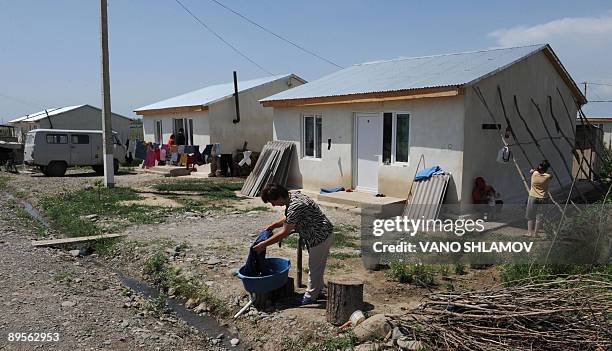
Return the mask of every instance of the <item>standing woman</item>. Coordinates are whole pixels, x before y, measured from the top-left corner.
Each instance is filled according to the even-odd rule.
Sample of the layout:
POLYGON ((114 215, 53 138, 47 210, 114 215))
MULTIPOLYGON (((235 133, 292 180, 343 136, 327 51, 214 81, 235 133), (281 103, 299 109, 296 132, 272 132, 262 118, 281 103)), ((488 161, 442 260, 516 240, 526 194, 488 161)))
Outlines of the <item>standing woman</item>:
POLYGON ((324 272, 333 238, 333 227, 330 221, 322 212, 317 204, 307 196, 299 192, 291 193, 281 185, 273 184, 267 186, 262 190, 261 197, 264 203, 270 203, 274 206, 285 206, 285 217, 269 225, 266 229, 271 230, 282 228, 269 238, 254 246, 255 250, 260 251, 273 244, 278 242, 292 233, 296 230, 305 243, 309 253, 308 265, 309 269, 309 280, 307 289, 302 300, 302 305, 315 303, 324 285, 324 272))
POLYGON ((547 172, 550 166, 549 160, 542 160, 535 170, 530 170, 531 174, 531 187, 529 193, 526 211, 526 218, 528 221, 528 236, 537 236, 538 232, 541 227, 542 217, 542 205, 546 204, 549 193, 548 188, 552 175, 547 172))

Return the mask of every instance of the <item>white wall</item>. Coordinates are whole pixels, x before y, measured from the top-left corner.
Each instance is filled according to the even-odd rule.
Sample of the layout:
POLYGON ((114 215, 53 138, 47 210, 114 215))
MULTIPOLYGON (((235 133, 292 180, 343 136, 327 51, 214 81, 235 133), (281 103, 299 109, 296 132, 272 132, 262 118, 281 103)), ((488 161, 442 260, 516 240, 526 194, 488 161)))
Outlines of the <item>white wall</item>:
POLYGON ((447 198, 451 203, 459 201, 463 149, 463 98, 459 96, 447 98, 421 99, 376 103, 364 103, 340 105, 330 105, 295 107, 278 107, 274 109, 274 139, 296 141, 298 162, 293 162, 289 182, 292 186, 315 190, 325 186, 335 186, 354 187, 352 172, 352 145, 354 129, 354 113, 359 112, 393 112, 400 111, 409 112, 411 116, 410 133, 410 153, 408 165, 379 165, 379 192, 389 196, 405 198, 408 193, 420 156, 424 155, 427 167, 438 165, 453 174, 453 178, 449 186, 447 198), (309 113, 318 113, 322 115, 322 159, 301 158, 301 115, 309 113), (333 139, 331 149, 327 150, 327 138, 333 139))
POLYGON ((273 109, 269 107, 263 107, 259 100, 277 93, 302 84, 302 82, 294 78, 290 77, 265 84, 240 93, 239 97, 241 121, 234 125, 233 121, 236 117, 235 101, 233 97, 210 105, 210 118, 211 142, 216 143, 221 143, 223 153, 232 153, 242 148, 245 141, 247 141, 249 150, 260 151, 266 143, 272 139, 273 109))
MULTIPOLYGON (((545 122, 553 137, 561 137, 551 117, 547 95, 553 98, 553 110, 566 136, 573 138, 574 118, 568 118, 556 88, 561 90, 572 117, 576 117, 576 108, 569 89, 544 54, 540 52, 505 70, 476 84, 482 91, 497 120, 502 126, 503 133, 507 125, 504 119, 501 105, 497 90, 497 84, 501 87, 505 107, 512 126, 520 142, 530 142, 531 138, 516 112, 512 96, 516 94, 520 111, 538 140, 547 136, 538 113, 529 98, 533 98, 540 107, 545 118, 545 122)), ((512 163, 500 164, 495 161, 499 149, 503 146, 500 136, 496 130, 482 130, 481 123, 493 123, 486 110, 472 89, 468 88, 466 92, 466 113, 463 193, 463 199, 469 199, 475 177, 481 176, 499 192, 506 203, 523 203, 527 195, 520 177, 512 163)), ((564 167, 562 159, 549 140, 542 140, 540 144, 544 152, 545 158, 533 144, 523 146, 529 159, 536 165, 544 158, 548 159, 564 185, 571 183, 571 177, 564 167)), ((511 148, 528 182, 530 165, 517 146, 511 148)), ((571 170, 572 160, 571 148, 564 139, 555 140, 571 170)), ((559 189, 559 183, 553 179, 550 190, 559 189)), ((516 140, 506 139, 509 144, 515 144, 516 140)))
POLYGON ((161 121, 163 138, 162 143, 166 143, 169 139, 170 135, 174 133, 173 126, 174 124, 173 119, 179 119, 183 118, 188 119, 193 119, 193 133, 194 145, 204 146, 211 143, 209 118, 210 114, 209 111, 202 111, 200 112, 174 113, 172 114, 147 115, 143 117, 144 139, 148 142, 155 142, 155 129, 156 121, 161 121))

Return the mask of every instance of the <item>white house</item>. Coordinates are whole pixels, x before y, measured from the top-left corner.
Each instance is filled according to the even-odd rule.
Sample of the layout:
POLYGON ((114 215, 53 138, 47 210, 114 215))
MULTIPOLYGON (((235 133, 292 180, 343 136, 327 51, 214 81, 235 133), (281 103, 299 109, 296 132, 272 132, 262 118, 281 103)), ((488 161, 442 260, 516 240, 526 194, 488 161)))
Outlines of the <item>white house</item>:
MULTIPOLYGON (((523 202, 527 195, 521 179, 512 163, 502 164, 496 162, 497 153, 503 146, 502 137, 507 141, 524 174, 528 175, 530 166, 515 143, 532 142, 523 146, 531 162, 539 162, 542 157, 517 114, 513 99, 516 94, 519 110, 538 140, 547 136, 531 97, 543 111, 545 122, 556 138, 560 136, 550 115, 548 100, 549 95, 561 130, 571 137, 578 105, 584 104, 586 100, 549 45, 530 46, 381 61, 355 65, 293 89, 262 99, 262 105, 274 108, 274 139, 295 141, 299 161, 292 163, 289 181, 290 186, 317 191, 320 187, 339 186, 401 198, 407 197, 419 160, 423 158, 427 167, 438 165, 452 174, 445 203, 469 205, 475 177, 481 176, 498 191, 506 202, 523 202), (498 85, 501 89, 508 118, 516 135, 516 140, 509 134, 497 90, 498 85), (475 93, 475 87, 480 88, 493 114, 493 119, 475 93), (568 111, 563 106, 560 95, 564 98, 568 111)), ((569 183, 572 176, 564 170, 561 157, 547 138, 538 143, 565 185, 569 183)), ((554 140, 571 166, 572 156, 569 144, 561 139, 554 140)))
MULTIPOLYGON (((19 140, 22 141, 27 132, 34 129, 57 129, 80 130, 102 130, 102 114, 101 109, 87 104, 57 108, 52 108, 20 117, 9 121, 8 123, 16 127, 19 140)), ((114 113, 111 114, 113 132, 117 132, 120 140, 123 144, 130 136, 130 126, 133 119, 114 113)))
MULTIPOLYGON (((588 117, 588 121, 594 125, 602 130, 603 138, 603 146, 608 149, 612 149, 612 117, 588 117)), ((581 122, 577 122, 578 124, 581 122)))
POLYGON ((145 141, 160 143, 166 143, 172 133, 176 135, 180 127, 185 131, 187 145, 202 145, 214 143, 220 143, 224 153, 230 153, 242 147, 246 140, 249 149, 259 151, 267 141, 272 140, 272 109, 264 107, 257 101, 263 98, 305 83, 304 80, 293 74, 286 74, 238 82, 238 95, 240 115, 240 122, 235 123, 236 113, 233 82, 210 86, 136 109, 136 113, 143 116, 144 135, 145 141))

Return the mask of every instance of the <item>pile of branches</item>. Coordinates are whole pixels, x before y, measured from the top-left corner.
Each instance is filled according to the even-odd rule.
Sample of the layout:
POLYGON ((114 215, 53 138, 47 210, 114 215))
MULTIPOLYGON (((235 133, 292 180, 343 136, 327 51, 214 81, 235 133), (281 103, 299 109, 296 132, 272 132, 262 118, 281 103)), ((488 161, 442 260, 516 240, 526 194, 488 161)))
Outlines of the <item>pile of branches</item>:
POLYGON ((428 296, 425 302, 407 315, 393 317, 403 334, 410 335, 429 349, 444 350, 591 350, 604 351, 612 348, 612 281, 609 276, 593 275, 582 275, 506 288, 500 287, 488 290, 453 293, 434 293, 428 296))

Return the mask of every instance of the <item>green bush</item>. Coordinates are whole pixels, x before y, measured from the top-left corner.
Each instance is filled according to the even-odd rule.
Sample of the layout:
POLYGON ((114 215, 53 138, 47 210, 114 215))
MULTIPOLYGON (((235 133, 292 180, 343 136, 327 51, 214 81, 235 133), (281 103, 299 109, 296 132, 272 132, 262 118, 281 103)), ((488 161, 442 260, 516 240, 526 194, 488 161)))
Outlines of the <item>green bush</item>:
POLYGON ((612 264, 602 265, 572 265, 568 264, 564 265, 518 264, 507 264, 500 266, 499 274, 502 283, 506 286, 522 285, 546 281, 559 277, 565 277, 573 275, 579 275, 599 273, 607 280, 612 281, 612 264))
POLYGON ((434 269, 427 265, 398 262, 392 262, 389 267, 389 269, 386 273, 387 278, 402 283, 412 284, 423 287, 429 287, 435 285, 434 269))

